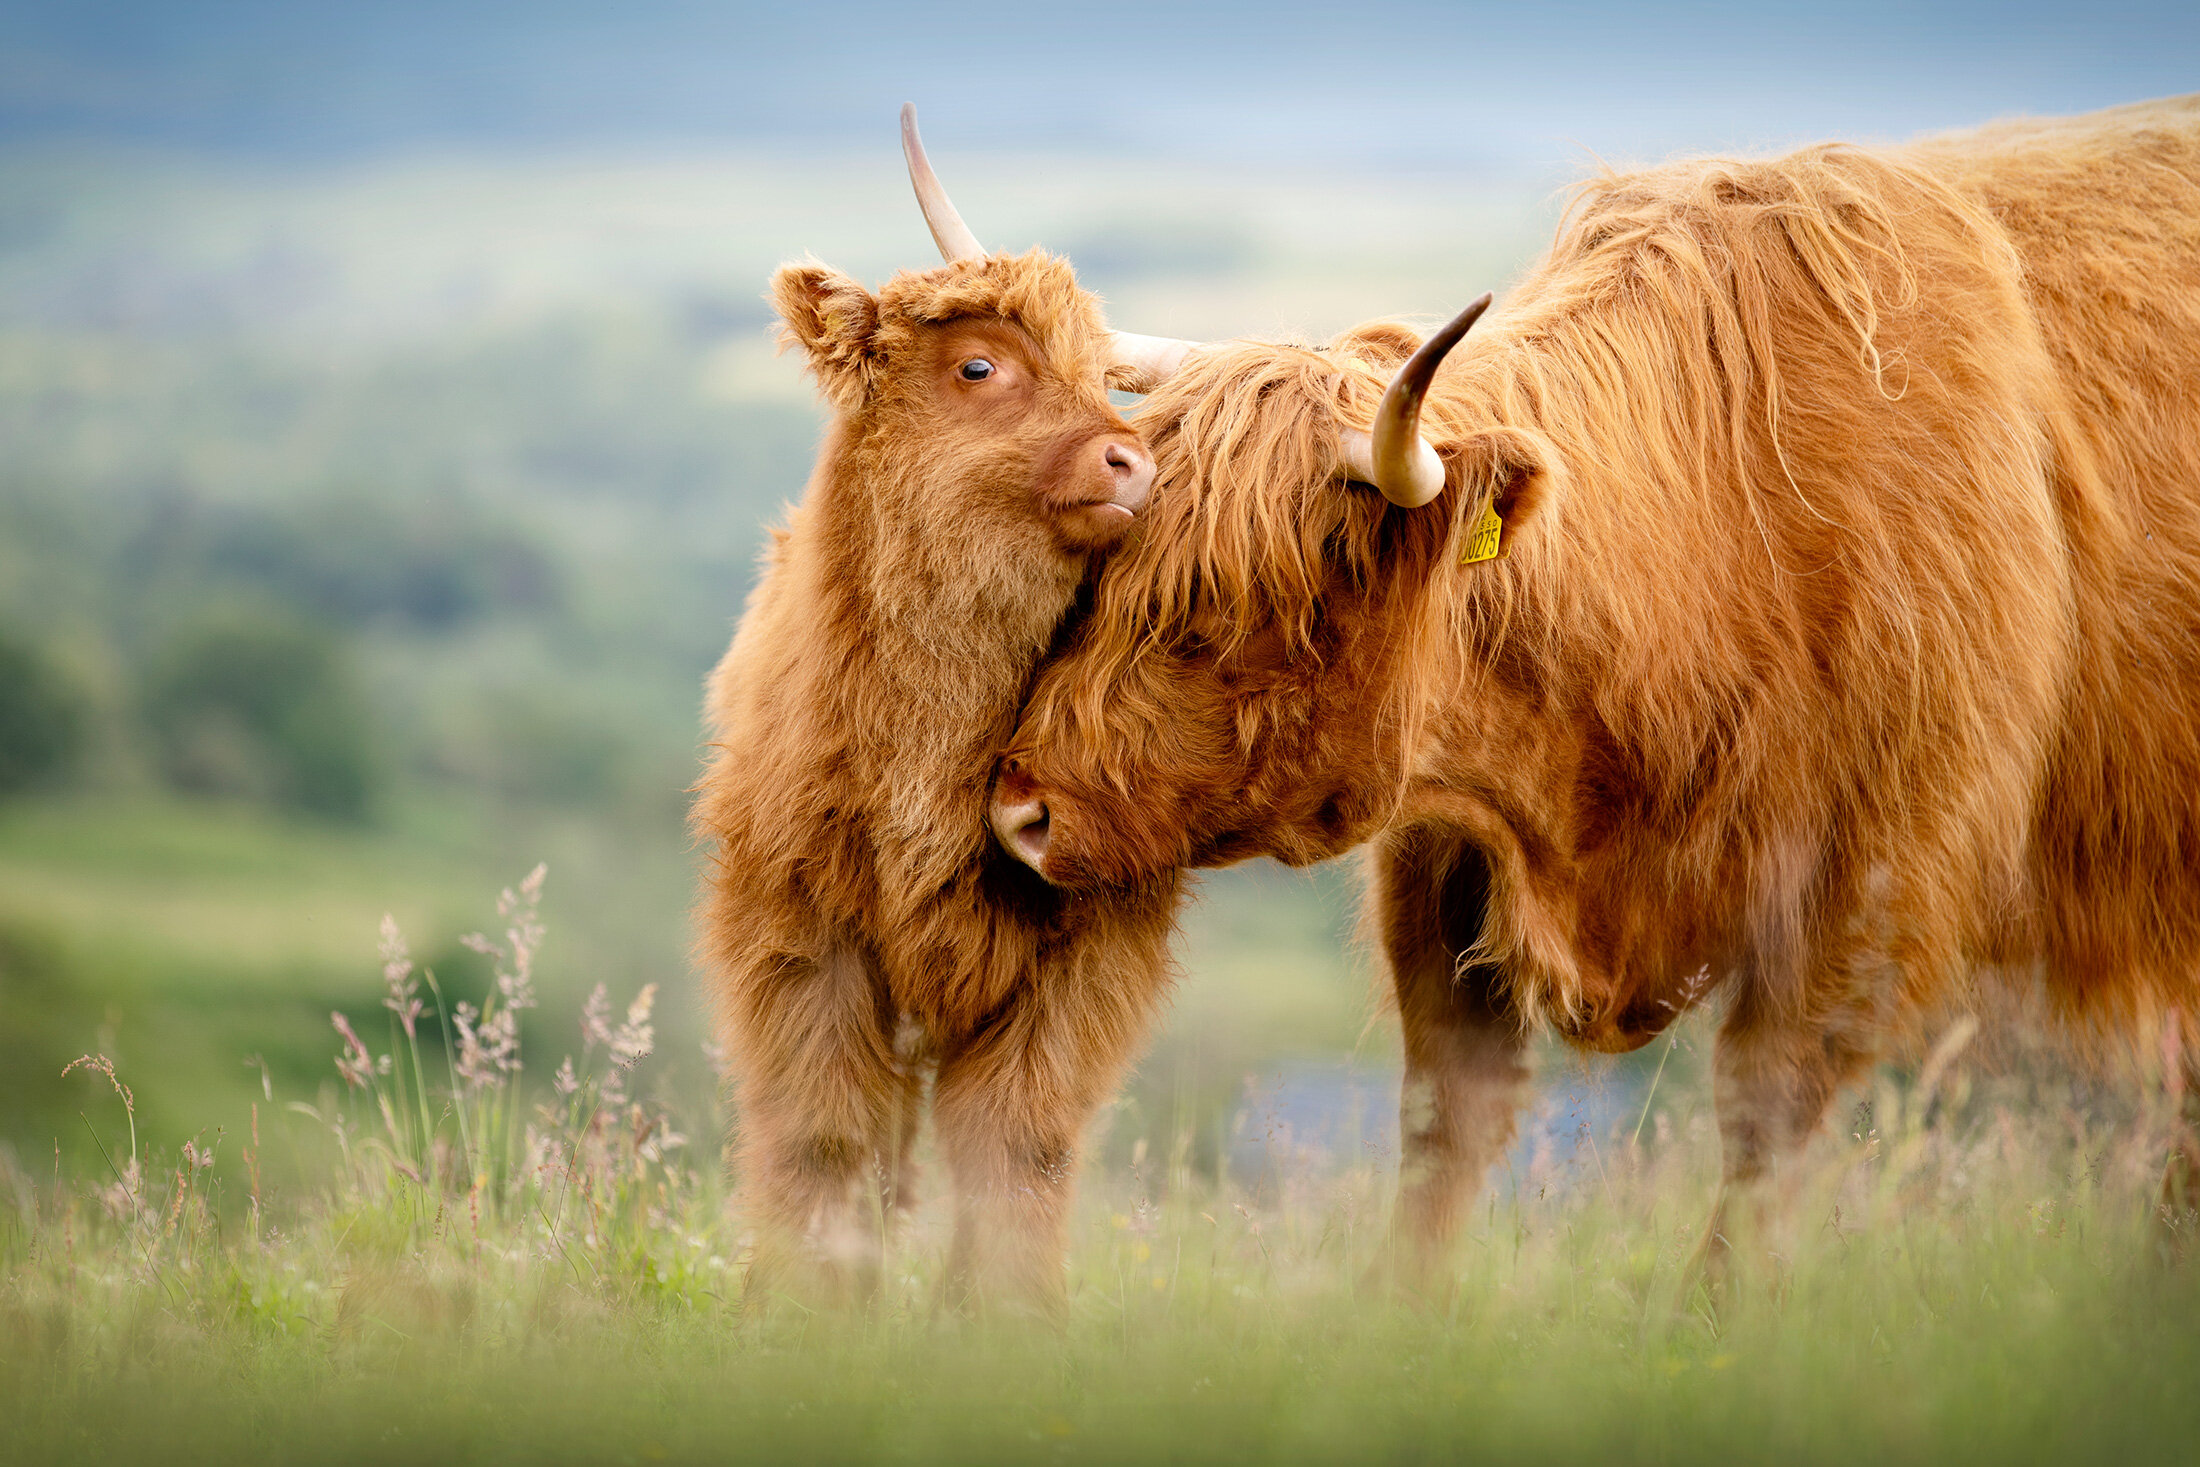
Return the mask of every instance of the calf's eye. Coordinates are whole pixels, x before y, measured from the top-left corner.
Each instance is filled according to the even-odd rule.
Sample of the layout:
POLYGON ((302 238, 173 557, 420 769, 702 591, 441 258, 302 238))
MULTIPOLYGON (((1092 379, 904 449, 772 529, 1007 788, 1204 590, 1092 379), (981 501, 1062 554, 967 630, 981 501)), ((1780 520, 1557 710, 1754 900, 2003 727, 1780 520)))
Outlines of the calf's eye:
POLYGON ((959 370, 962 378, 967 381, 974 382, 985 380, 993 375, 996 369, 993 363, 983 358, 974 358, 962 364, 959 370))

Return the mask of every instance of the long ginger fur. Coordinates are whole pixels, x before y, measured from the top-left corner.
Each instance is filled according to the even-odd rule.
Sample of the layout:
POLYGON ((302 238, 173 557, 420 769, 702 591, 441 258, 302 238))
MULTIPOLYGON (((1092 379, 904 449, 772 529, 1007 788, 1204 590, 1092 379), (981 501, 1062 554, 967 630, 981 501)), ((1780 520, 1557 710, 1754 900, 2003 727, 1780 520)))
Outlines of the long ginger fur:
POLYGON ((1062 1289, 1062 1227, 1079 1133, 1141 1039, 1165 985, 1173 876, 1104 906, 1063 898, 996 852, 985 829, 985 784, 1033 671, 1108 538, 1107 521, 1062 496, 1097 444, 1137 442, 1105 396, 1110 342, 1095 305, 1062 262, 1036 252, 898 275, 875 295, 818 265, 788 266, 775 282, 775 301, 835 411, 807 494, 775 537, 738 633, 707 689, 714 754, 698 788, 692 823, 710 858, 701 918, 719 1031, 734 1066, 741 1188, 760 1233, 749 1298, 790 1291, 848 1300, 874 1289, 884 1240, 877 1222, 911 1202, 911 1150, 927 1086, 958 1201, 951 1277, 959 1296, 1058 1312, 1062 1289), (985 356, 1015 395, 976 399, 953 376, 958 359, 985 356))
POLYGON ((1423 428, 1448 465, 1449 490, 1431 509, 1399 512, 1339 478, 1338 429, 1364 426, 1401 346, 1381 327, 1346 334, 1326 352, 1250 347, 1200 354, 1140 414, 1161 470, 1151 524, 1100 580, 1093 615, 1035 688, 1006 776, 1053 810, 1045 873, 1072 886, 1263 854, 1307 861, 1376 837, 1374 900, 1408 1032, 1406 1230, 1429 1247, 1510 1127, 1462 1066, 1518 1084, 1518 1034, 1539 1019, 1591 1048, 1633 1048, 1712 991, 1728 997, 1718 1080, 1730 1178, 1752 1179, 1815 1127, 1832 1091, 1920 1013, 2036 983, 2078 1032, 2113 1041, 2200 1001, 2200 98, 1870 150, 1826 145, 1772 161, 1691 161, 1585 183, 1550 253, 1444 365, 1423 428), (1486 504, 1504 521, 1502 559, 1462 566, 1463 538, 1486 504))

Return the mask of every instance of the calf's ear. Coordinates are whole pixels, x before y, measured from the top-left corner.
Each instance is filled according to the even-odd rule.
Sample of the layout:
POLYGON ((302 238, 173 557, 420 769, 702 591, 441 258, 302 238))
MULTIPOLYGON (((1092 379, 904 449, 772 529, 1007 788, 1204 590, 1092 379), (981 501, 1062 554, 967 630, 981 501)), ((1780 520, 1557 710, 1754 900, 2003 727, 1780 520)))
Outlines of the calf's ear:
POLYGON ((1464 489, 1458 501, 1466 520, 1463 533, 1471 540, 1484 516, 1484 505, 1494 514, 1500 526, 1493 553, 1505 553, 1523 533, 1532 533, 1533 522, 1563 489, 1564 468, 1553 444, 1540 433, 1508 426, 1495 426, 1476 431, 1465 439, 1453 461, 1452 481, 1464 489))
POLYGON ((851 411, 863 402, 878 363, 875 344, 878 327, 877 300, 857 281, 812 260, 782 266, 773 277, 769 297, 783 324, 780 334, 781 347, 798 346, 806 353, 811 370, 827 397, 843 411, 851 411))

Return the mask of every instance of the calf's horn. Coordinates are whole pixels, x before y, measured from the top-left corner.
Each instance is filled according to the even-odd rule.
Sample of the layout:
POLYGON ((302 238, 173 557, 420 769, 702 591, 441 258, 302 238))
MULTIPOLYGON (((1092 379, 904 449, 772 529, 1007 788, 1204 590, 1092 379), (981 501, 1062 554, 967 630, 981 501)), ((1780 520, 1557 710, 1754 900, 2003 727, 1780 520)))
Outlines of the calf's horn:
POLYGON ((986 252, 955 209, 929 163, 920 138, 913 103, 905 103, 900 114, 902 146, 911 182, 929 229, 945 260, 951 262, 985 257, 986 252))
MULTIPOLYGON (((983 258, 987 253, 956 211, 930 164, 920 138, 914 105, 905 102, 900 115, 903 150, 912 186, 936 244, 947 262, 983 258)), ((1180 368, 1186 356, 1201 343, 1122 332, 1113 332, 1113 363, 1126 374, 1131 391, 1146 392, 1166 381, 1180 368)))
POLYGON ((1418 421, 1423 401, 1439 364, 1492 303, 1492 295, 1485 293, 1424 341, 1394 377, 1379 405, 1371 434, 1348 428, 1342 434, 1343 455, 1350 478, 1375 485, 1389 502, 1409 509, 1426 505, 1442 491, 1445 473, 1439 456, 1418 433, 1418 421))

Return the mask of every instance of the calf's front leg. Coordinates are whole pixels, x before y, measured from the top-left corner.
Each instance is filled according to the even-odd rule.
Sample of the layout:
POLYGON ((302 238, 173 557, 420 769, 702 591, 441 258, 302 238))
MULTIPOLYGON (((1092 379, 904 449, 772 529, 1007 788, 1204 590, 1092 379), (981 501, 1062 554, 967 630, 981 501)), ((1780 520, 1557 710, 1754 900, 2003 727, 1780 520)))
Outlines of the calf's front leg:
POLYGON ((1166 977, 1167 906, 1131 914, 1117 940, 1101 934, 1068 943, 1042 959, 1033 981, 981 1029, 943 1047, 934 1088, 934 1123, 955 1191, 955 1220, 945 1285, 948 1306, 973 1313, 1022 1313, 1056 1324, 1066 1316, 1067 1229, 1081 1136, 1145 1038, 1166 977))
POLYGON ((898 1173, 916 1082, 894 1054, 892 1006, 868 964, 852 945, 840 945, 816 960, 788 960, 729 984, 724 1011, 729 1049, 736 1061, 741 1183, 756 1237, 744 1288, 745 1309, 782 1294, 842 1307, 868 1300, 876 1291, 883 1260, 883 1227, 892 1196, 880 1194, 898 1173))

